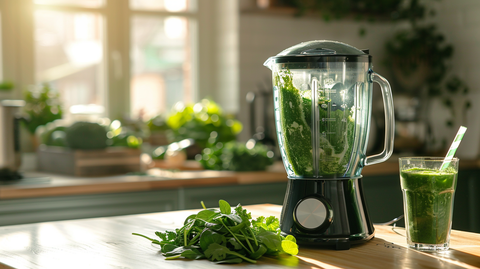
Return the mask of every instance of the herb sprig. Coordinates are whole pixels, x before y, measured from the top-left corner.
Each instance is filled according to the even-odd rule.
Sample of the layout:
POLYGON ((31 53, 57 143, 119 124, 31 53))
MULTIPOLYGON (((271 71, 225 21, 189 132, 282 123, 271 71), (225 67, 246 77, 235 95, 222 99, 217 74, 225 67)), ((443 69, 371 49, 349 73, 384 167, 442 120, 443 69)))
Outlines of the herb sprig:
POLYGON ((253 220, 250 213, 239 204, 234 209, 224 200, 219 200, 219 209, 207 209, 202 201, 203 210, 186 218, 183 227, 174 230, 176 231, 154 232, 159 239, 155 239, 138 233, 133 234, 147 239, 161 247, 161 251, 167 260, 184 258, 189 259, 208 259, 213 262, 220 263, 240 263, 244 261, 254 263, 264 255, 275 256, 285 253, 292 255, 298 255, 298 246, 295 239, 291 234, 285 237, 281 235, 278 219, 274 216, 257 218, 253 220))

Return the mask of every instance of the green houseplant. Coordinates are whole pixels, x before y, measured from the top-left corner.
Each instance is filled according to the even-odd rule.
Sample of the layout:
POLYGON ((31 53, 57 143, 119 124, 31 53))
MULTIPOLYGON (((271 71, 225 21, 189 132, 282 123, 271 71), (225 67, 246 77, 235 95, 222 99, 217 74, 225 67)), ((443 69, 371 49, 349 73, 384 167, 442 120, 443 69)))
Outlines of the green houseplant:
POLYGON ((439 141, 432 131, 431 118, 426 115, 430 109, 434 99, 440 100, 446 111, 449 111, 450 116, 443 119, 445 126, 449 128, 456 128, 459 123, 454 120, 460 118, 460 124, 466 124, 466 112, 472 105, 469 99, 464 100, 462 104, 455 104, 459 102, 454 100, 455 96, 466 96, 469 92, 469 88, 463 80, 452 72, 451 61, 454 51, 453 45, 447 43, 445 37, 433 22, 426 18, 435 16, 435 9, 430 9, 424 3, 417 0, 411 0, 409 6, 412 16, 402 16, 408 23, 408 27, 398 31, 387 41, 385 46, 387 54, 385 63, 391 68, 395 77, 404 91, 409 91, 409 95, 418 97, 423 107, 423 116, 427 126, 426 133, 427 144, 431 146, 439 144, 443 148, 448 146, 446 140, 439 141), (462 115, 455 115, 455 105, 461 105, 462 115))
POLYGON ((194 104, 184 105, 180 103, 175 106, 168 117, 166 123, 171 129, 174 137, 173 141, 178 141, 189 138, 194 139, 196 144, 202 148, 202 149, 217 142, 227 142, 236 140, 236 136, 242 129, 242 124, 231 116, 224 113, 220 106, 212 100, 204 99, 194 104))
MULTIPOLYGON (((35 137, 35 133, 38 127, 62 118, 63 111, 62 108, 59 93, 52 90, 48 84, 43 84, 42 86, 29 88, 24 94, 25 101, 26 103, 24 109, 26 115, 25 116, 22 121, 31 136, 35 137)), ((38 144, 36 141, 33 137, 35 148, 38 144)))
POLYGON ((10 81, 4 81, 0 82, 0 92, 4 92, 11 91, 14 87, 14 83, 10 81))

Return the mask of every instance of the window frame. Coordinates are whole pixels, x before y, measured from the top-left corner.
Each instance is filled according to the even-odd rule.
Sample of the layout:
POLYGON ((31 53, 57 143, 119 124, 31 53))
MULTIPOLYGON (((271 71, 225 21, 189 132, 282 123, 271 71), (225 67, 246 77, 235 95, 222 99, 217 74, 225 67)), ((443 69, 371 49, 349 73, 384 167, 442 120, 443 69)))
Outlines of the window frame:
MULTIPOLYGON (((130 114, 130 64, 118 64, 130 61, 130 19, 124 19, 133 14, 166 15, 185 16, 195 21, 196 27, 196 34, 194 38, 192 69, 192 102, 196 102, 201 98, 209 97, 221 105, 226 113, 237 113, 240 109, 239 85, 238 18, 238 1, 197 0, 196 12, 179 12, 171 13, 163 11, 130 11, 127 0, 105 0, 105 5, 100 8, 61 6, 42 7, 46 8, 69 11, 99 12, 104 14, 105 48, 104 58, 105 62, 105 116, 111 118, 119 118, 130 114), (110 25, 115 25, 115 31, 106 31, 110 25), (114 55, 110 54, 115 51, 114 55)), ((30 85, 35 84, 33 16, 34 5, 32 0, 0 0, 0 6, 2 54, 3 78, 15 82, 15 89, 8 93, 1 93, 0 99, 23 99, 23 92, 30 85)))
MULTIPOLYGON (((35 10, 50 10, 66 12, 88 12, 100 14, 104 20, 103 27, 104 38, 103 42, 104 50, 103 59, 104 95, 100 97, 104 101, 105 111, 105 116, 111 118, 121 118, 130 115, 130 97, 131 63, 130 53, 131 47, 130 31, 131 27, 130 23, 133 16, 180 16, 192 21, 193 25, 198 25, 198 8, 194 11, 176 12, 145 10, 131 10, 129 4, 129 0, 105 0, 103 6, 96 8, 71 6, 67 5, 44 5, 34 4, 32 0, 17 0, 13 2, 9 0, 0 0, 1 27, 3 79, 15 82, 15 90, 10 93, 8 98, 17 99, 23 99, 23 91, 30 85, 35 84, 34 14, 35 10)), ((192 73, 191 90, 194 102, 197 98, 197 74, 199 66, 197 57, 198 53, 198 35, 192 34, 192 73)))

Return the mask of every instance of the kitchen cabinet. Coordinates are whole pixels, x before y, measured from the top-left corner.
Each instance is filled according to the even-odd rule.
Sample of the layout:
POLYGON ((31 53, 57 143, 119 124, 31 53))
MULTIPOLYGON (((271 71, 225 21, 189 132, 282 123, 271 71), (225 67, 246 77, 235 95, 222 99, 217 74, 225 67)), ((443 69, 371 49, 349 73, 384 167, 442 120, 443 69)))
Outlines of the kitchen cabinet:
POLYGON ((178 209, 178 196, 176 190, 156 190, 145 192, 128 192, 101 194, 81 195, 29 198, 0 200, 0 225, 8 225, 50 221, 98 217, 122 215, 168 211, 178 209))
MULTIPOLYGON (((58 179, 52 178, 51 182, 46 182, 36 186, 25 185, 13 186, 0 186, 0 226, 6 225, 48 221, 135 214, 199 208, 202 200, 208 208, 216 206, 221 198, 233 205, 240 203, 246 205, 265 203, 282 205, 288 180, 284 172, 255 172, 239 173, 211 171, 201 172, 179 172, 163 174, 158 177, 137 176, 81 179, 70 178, 58 179)), ((368 212, 373 223, 382 223, 393 219, 403 214, 403 205, 398 172, 391 169, 398 169, 397 163, 366 167, 362 181, 368 212)), ((476 232, 480 232, 480 195, 480 169, 475 165, 460 170, 455 198, 453 224, 454 229, 476 232)), ((396 225, 403 226, 405 221, 401 220, 396 225)))
POLYGON ((184 209, 192 209, 201 207, 200 202, 202 200, 207 207, 217 207, 220 199, 228 201, 231 205, 235 205, 239 204, 246 205, 266 203, 281 205, 284 199, 287 183, 285 182, 279 182, 277 183, 251 184, 243 185, 236 185, 218 186, 195 188, 186 188, 181 191, 181 197, 183 197, 184 205, 184 209))
POLYGON ((282 204, 287 182, 279 183, 236 185, 182 188, 167 190, 152 190, 148 191, 66 196, 31 198, 0 200, 0 226, 27 223, 99 217, 158 212, 197 208, 201 207, 201 200, 209 207, 216 207, 220 199, 226 200, 233 205, 240 203, 244 205, 263 203, 282 204))
POLYGON ((257 172, 253 173, 194 172, 179 176, 175 174, 176 178, 159 178, 144 176, 137 176, 81 179, 67 178, 53 178, 36 186, 26 184, 17 186, 8 185, 0 186, 0 226, 7 225, 74 219, 159 212, 195 208, 201 207, 201 200, 209 207, 217 207, 219 199, 224 199, 234 204, 248 205, 258 203, 282 204, 286 186, 286 175, 282 173, 257 172), (258 177, 258 182, 267 181, 267 183, 256 183, 258 177))

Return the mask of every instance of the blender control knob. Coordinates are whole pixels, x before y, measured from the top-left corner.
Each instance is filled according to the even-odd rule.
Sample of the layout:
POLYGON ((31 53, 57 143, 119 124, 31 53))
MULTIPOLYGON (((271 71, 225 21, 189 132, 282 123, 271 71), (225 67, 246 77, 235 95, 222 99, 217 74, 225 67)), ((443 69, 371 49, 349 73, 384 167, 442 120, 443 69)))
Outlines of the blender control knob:
POLYGON ((310 231, 328 227, 331 219, 330 207, 326 201, 321 201, 323 200, 316 197, 311 197, 304 199, 300 200, 295 208, 294 213, 294 219, 296 223, 299 227, 310 231))

